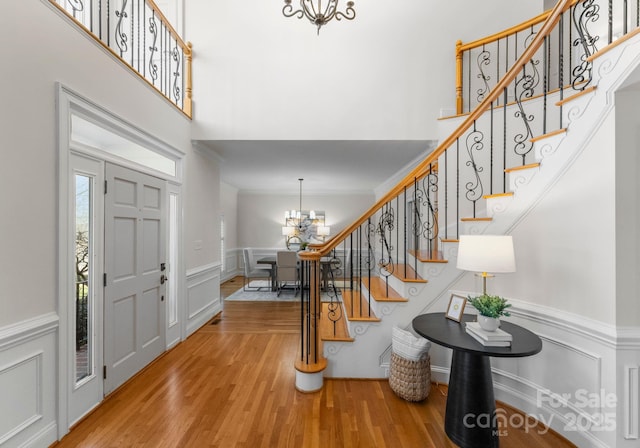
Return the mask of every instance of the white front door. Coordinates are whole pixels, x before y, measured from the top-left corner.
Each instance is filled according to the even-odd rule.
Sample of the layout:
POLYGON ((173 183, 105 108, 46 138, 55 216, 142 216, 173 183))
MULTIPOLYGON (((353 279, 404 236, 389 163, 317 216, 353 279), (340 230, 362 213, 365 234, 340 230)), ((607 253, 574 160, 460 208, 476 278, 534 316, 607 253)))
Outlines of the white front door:
POLYGON ((164 270, 165 265, 165 181, 160 179, 112 164, 107 163, 105 178, 107 182, 105 200, 105 278, 104 323, 104 353, 105 371, 104 394, 110 393, 164 352, 166 345, 165 339, 166 325, 164 270))

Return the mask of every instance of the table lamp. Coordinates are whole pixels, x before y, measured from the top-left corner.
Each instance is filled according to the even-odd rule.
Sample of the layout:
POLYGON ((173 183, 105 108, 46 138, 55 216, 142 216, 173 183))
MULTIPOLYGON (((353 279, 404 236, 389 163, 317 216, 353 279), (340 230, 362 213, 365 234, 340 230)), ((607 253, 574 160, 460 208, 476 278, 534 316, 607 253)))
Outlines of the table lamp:
POLYGON ((323 242, 328 235, 329 237, 330 231, 330 227, 328 226, 318 226, 317 229, 317 235, 320 237, 322 237, 323 242))
POLYGON ((504 273, 515 272, 516 268, 512 236, 508 235, 461 235, 459 239, 458 255, 457 260, 457 268, 463 270, 477 272, 483 279, 483 294, 486 294, 486 281, 487 277, 492 276, 488 273, 504 273))

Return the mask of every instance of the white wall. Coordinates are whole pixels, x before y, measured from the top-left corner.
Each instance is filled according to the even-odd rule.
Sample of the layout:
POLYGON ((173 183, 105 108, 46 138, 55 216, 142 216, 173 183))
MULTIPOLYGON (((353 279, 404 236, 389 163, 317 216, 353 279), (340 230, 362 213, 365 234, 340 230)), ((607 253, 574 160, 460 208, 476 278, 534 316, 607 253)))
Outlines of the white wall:
POLYGON ((382 2, 356 2, 357 17, 353 21, 329 22, 317 36, 315 27, 307 21, 284 17, 281 12, 285 2, 200 0, 188 2, 185 16, 187 39, 194 42, 194 95, 197 114, 193 138, 200 140, 230 139, 311 140, 420 140, 437 138, 436 120, 442 107, 455 108, 455 41, 468 42, 514 25, 542 12, 542 0, 486 0, 480 3, 461 0, 438 1, 408 0, 391 4, 382 2))
POLYGON ((225 244, 226 248, 225 255, 226 260, 225 269, 222 274, 224 280, 233 276, 239 268, 239 253, 235 250, 238 246, 238 189, 221 181, 221 191, 220 195, 221 205, 221 212, 224 216, 225 224, 225 244))
MULTIPOLYGON (((238 247, 272 248, 285 247, 285 240, 281 233, 281 228, 284 223, 284 210, 298 209, 299 205, 299 195, 271 195, 239 192, 238 197, 238 247)), ((331 227, 331 235, 335 234, 350 224, 374 203, 374 194, 329 195, 309 195, 303 194, 303 208, 325 211, 325 224, 331 227)))
POLYGON ((515 228, 512 232, 516 254, 517 273, 497 276, 496 280, 501 294, 533 303, 579 314, 585 317, 611 324, 615 324, 616 293, 615 212, 615 153, 613 149, 615 138, 615 116, 611 114, 577 160, 515 228))
MULTIPOLYGON (((185 197, 184 222, 188 241, 203 240, 203 248, 197 252, 188 244, 183 254, 188 267, 211 264, 219 260, 219 241, 208 236, 217 229, 219 201, 218 170, 215 162, 195 153, 191 146, 191 122, 146 83, 115 60, 112 55, 73 25, 46 0, 24 0, 10 3, 0 18, 0 41, 4 42, 2 54, 6 67, 0 74, 3 90, 3 100, 0 106, 0 135, 3 161, 0 165, 0 205, 3 214, 0 226, 0 281, 0 396, 9 397, 0 407, 0 439, 8 446, 50 446, 58 432, 56 427, 60 400, 64 399, 57 390, 60 356, 58 352, 59 326, 57 287, 58 283, 58 214, 67 212, 58 210, 58 145, 56 111, 57 82, 149 134, 186 153, 184 177, 189 179, 183 190, 185 197), (5 393, 14 389, 12 396, 5 393)), ((217 292, 208 290, 207 297, 212 300, 217 292)))
POLYGON ((640 326, 640 277, 638 273, 640 268, 640 180, 638 176, 640 171, 640 117, 637 112, 640 99, 640 82, 616 93, 616 159, 615 163, 616 177, 616 202, 615 206, 616 220, 616 248, 617 300, 616 321, 619 326, 640 326))
POLYGON ((220 176, 218 164, 207 152, 195 149, 187 161, 185 187, 185 238, 186 270, 193 269, 215 261, 220 262, 220 229, 219 225, 220 205, 220 176))

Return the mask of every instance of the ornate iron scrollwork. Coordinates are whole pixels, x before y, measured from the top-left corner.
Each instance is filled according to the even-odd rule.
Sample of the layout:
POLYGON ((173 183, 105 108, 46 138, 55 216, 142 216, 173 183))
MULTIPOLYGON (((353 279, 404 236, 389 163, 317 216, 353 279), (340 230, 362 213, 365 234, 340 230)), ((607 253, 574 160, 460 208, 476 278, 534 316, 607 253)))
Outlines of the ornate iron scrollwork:
POLYGON ((395 228, 395 213, 393 207, 388 205, 383 208, 382 214, 378 223, 377 230, 382 246, 381 255, 378 265, 381 269, 381 275, 386 276, 392 275, 395 269, 393 258, 393 252, 394 248, 391 242, 391 236, 392 232, 395 228))
POLYGON ((367 243, 367 254, 363 259, 364 265, 367 271, 372 271, 375 266, 375 235, 376 229, 370 218, 369 218, 365 226, 365 230, 367 243))
POLYGON ((474 216, 475 218, 475 207, 476 203, 483 195, 483 187, 480 175, 483 171, 483 167, 478 166, 474 157, 474 151, 481 151, 484 147, 483 138, 484 140, 484 134, 476 128, 476 124, 474 123, 473 131, 468 134, 466 138, 466 149, 470 159, 464 164, 472 169, 475 180, 467 182, 465 186, 466 191, 465 196, 469 201, 473 203, 474 216))
POLYGON ((437 237, 438 233, 438 223, 437 219, 438 209, 437 199, 438 183, 438 174, 432 169, 428 175, 423 178, 422 183, 423 189, 426 193, 423 205, 427 207, 428 216, 426 222, 422 224, 422 235, 428 240, 431 246, 431 241, 437 237))
POLYGON ((599 18, 599 12, 600 6, 592 0, 586 0, 582 2, 583 8, 573 7, 573 13, 574 21, 578 37, 571 43, 575 47, 581 46, 583 51, 580 57, 580 62, 572 71, 572 77, 571 84, 574 90, 583 90, 592 82, 592 62, 588 61, 587 58, 597 51, 596 43, 600 37, 592 36, 588 29, 588 24, 596 22, 599 18))
POLYGON ((123 2, 120 11, 116 10, 115 13, 116 17, 118 18, 115 30, 116 45, 120 51, 120 57, 128 51, 128 38, 127 34, 123 30, 123 19, 128 17, 126 10, 127 0, 123 0, 123 2))
POLYGON ((79 11, 83 11, 84 9, 83 1, 81 0, 67 0, 67 2, 74 12, 75 17, 75 13, 79 11))
POLYGON ((156 22, 155 17, 149 17, 149 31, 153 37, 152 44, 148 47, 150 52, 149 59, 149 75, 153 81, 157 80, 158 76, 158 67, 154 60, 154 56, 158 49, 156 45, 158 34, 158 30, 156 22))
POLYGON ((522 76, 516 82, 515 88, 516 92, 516 99, 517 109, 513 116, 521 119, 525 128, 524 132, 517 134, 514 138, 515 145, 514 152, 518 155, 522 157, 522 163, 525 163, 526 156, 533 147, 533 143, 529 140, 533 137, 533 133, 530 124, 535 118, 533 114, 527 114, 524 109, 523 100, 532 98, 536 88, 539 83, 540 79, 539 73, 537 67, 539 61, 531 60, 528 65, 523 65, 522 76), (529 65, 531 68, 529 72, 526 70, 529 65))
POLYGON ((176 64, 176 68, 173 73, 174 77, 173 87, 172 89, 174 98, 177 104, 181 99, 181 90, 180 86, 178 82, 180 78, 181 72, 180 67, 181 59, 182 61, 181 53, 177 44, 172 51, 172 58, 176 64))
POLYGON ((490 88, 488 81, 492 78, 486 74, 483 67, 491 65, 491 53, 485 49, 484 44, 482 51, 478 54, 477 59, 476 58, 479 71, 477 76, 484 84, 484 86, 477 90, 477 102, 479 103, 484 99, 485 95, 489 92, 490 88))

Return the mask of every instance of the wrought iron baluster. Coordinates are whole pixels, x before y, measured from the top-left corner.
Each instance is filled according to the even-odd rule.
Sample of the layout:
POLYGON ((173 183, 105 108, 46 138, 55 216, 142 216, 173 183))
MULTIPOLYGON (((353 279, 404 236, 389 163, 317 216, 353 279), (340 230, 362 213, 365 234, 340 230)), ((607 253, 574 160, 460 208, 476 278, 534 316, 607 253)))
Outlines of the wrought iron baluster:
POLYGON ((448 239, 448 191, 449 190, 448 185, 448 154, 449 150, 444 152, 444 207, 445 211, 444 212, 444 229, 445 227, 444 239, 448 239))
POLYGON ((128 15, 125 9, 128 2, 128 0, 123 0, 122 5, 120 10, 116 10, 115 13, 117 20, 115 31, 116 45, 120 52, 120 57, 122 58, 124 53, 128 52, 128 37, 123 30, 123 20, 128 17, 128 15))
POLYGON ((628 31, 628 7, 627 0, 623 0, 623 35, 626 35, 628 31))
POLYGON ((490 163, 489 168, 490 166, 489 183, 489 194, 493 194, 494 165, 494 102, 491 102, 490 107, 490 163))
MULTIPOLYGON (((497 83, 500 79, 500 45, 501 39, 498 39, 496 42, 497 47, 496 52, 496 81, 497 83)), ((498 106, 499 104, 499 100, 497 104, 498 106)))
POLYGON ((477 64, 479 71, 476 78, 479 78, 484 85, 477 90, 477 97, 476 99, 477 103, 483 102, 485 95, 489 92, 490 88, 488 81, 492 78, 487 74, 485 74, 484 69, 485 66, 489 66, 491 62, 491 53, 487 51, 485 45, 482 45, 482 51, 478 55, 476 59, 477 64))
POLYGON ((508 96, 508 90, 506 86, 503 91, 504 100, 505 102, 505 106, 503 106, 503 139, 502 137, 503 145, 503 152, 502 156, 503 162, 502 172, 503 182, 503 188, 506 192, 506 179, 507 157, 507 148, 506 144, 507 140, 507 128, 508 130, 507 123, 508 123, 507 118, 507 110, 506 103, 508 96))
MULTIPOLYGON (((367 243, 367 256, 365 260, 365 265, 367 269, 368 273, 368 290, 371 291, 371 279, 373 268, 375 261, 375 244, 374 242, 376 229, 373 223, 371 218, 368 218, 367 223, 366 233, 367 243)), ((352 302, 352 308, 353 306, 353 300, 352 302)), ((353 307, 352 312, 353 314, 353 307)))
POLYGON ((543 135, 547 133, 547 116, 548 94, 549 87, 548 84, 548 80, 550 67, 549 60, 550 44, 550 40, 548 36, 544 38, 543 50, 543 115, 542 126, 543 128, 542 133, 543 135))
POLYGON ((539 74, 537 68, 537 61, 531 60, 528 65, 532 67, 529 73, 527 71, 527 64, 522 67, 522 76, 516 80, 516 101, 517 109, 513 116, 520 118, 524 126, 525 131, 516 135, 514 139, 515 144, 514 153, 522 157, 522 165, 526 165, 526 155, 533 149, 533 144, 530 140, 533 136, 530 124, 535 118, 533 114, 527 114, 524 109, 523 100, 532 98, 534 93, 535 88, 539 82, 539 74))
POLYGON ((130 28, 131 48, 130 63, 131 67, 134 67, 135 45, 134 35, 135 21, 136 19, 135 14, 135 10, 133 2, 131 4, 131 13, 130 28))
POLYGON ((471 70, 472 72, 471 66, 472 68, 471 61, 471 54, 472 50, 468 50, 467 54, 468 58, 468 64, 467 62, 468 70, 468 93, 467 100, 468 108, 467 112, 471 112, 471 70))
MULTIPOLYGON (((563 45, 564 31, 564 20, 565 14, 562 14, 559 19, 558 36, 558 46, 559 50, 558 57, 558 68, 559 66, 558 75, 558 84, 560 100, 564 99, 563 69, 564 71, 564 49, 563 45)), ((562 103, 559 107, 559 128, 562 128, 563 118, 562 119, 563 112, 563 108, 562 103)))
POLYGON ((150 52, 149 57, 149 62, 148 66, 149 70, 149 74, 154 85, 158 77, 158 67, 154 60, 154 56, 158 49, 157 45, 158 31, 157 25, 155 17, 155 13, 154 11, 149 19, 149 31, 153 38, 152 44, 148 48, 150 52))
POLYGON ((387 277, 393 274, 395 270, 395 266, 393 258, 393 247, 391 239, 395 223, 395 216, 394 209, 388 201, 383 207, 381 216, 377 227, 377 231, 381 245, 381 257, 379 263, 381 275, 387 277), (385 250, 386 252, 386 259, 385 256, 385 250))
POLYGON ((173 52, 173 59, 175 63, 175 69, 173 73, 174 77, 173 94, 176 104, 179 104, 181 100, 181 88, 178 84, 180 77, 181 71, 180 69, 182 57, 177 41, 175 41, 175 46, 173 52))
POLYGON ((472 173, 475 178, 473 181, 470 181, 465 184, 466 191, 465 195, 466 199, 472 203, 473 209, 473 217, 476 218, 476 206, 477 202, 483 195, 483 185, 480 175, 483 171, 483 167, 477 165, 474 155, 474 151, 481 151, 484 146, 483 140, 485 135, 477 129, 476 122, 474 122, 473 131, 468 134, 466 138, 466 145, 469 158, 465 165, 472 168, 472 173))
POLYGON ((572 70, 572 79, 571 83, 574 90, 583 90, 592 82, 592 62, 588 61, 588 57, 597 51, 596 43, 600 37, 591 35, 588 29, 588 24, 597 22, 599 18, 599 5, 593 0, 586 0, 582 3, 583 8, 578 17, 575 17, 578 11, 578 7, 573 8, 574 19, 576 30, 578 37, 571 42, 574 47, 582 46, 582 53, 580 57, 580 63, 572 70))
POLYGON ((456 228, 456 239, 459 239, 460 231, 459 227, 460 225, 460 174, 461 170, 460 161, 460 140, 458 137, 456 140, 456 214, 455 218, 456 228))
POLYGON ((434 250, 435 249, 434 242, 436 240, 439 230, 437 218, 438 214, 437 194, 438 188, 438 174, 431 163, 429 170, 429 174, 422 179, 422 189, 424 192, 424 200, 422 204, 427 207, 427 216, 426 221, 423 225, 422 230, 422 235, 427 239, 429 258, 433 258, 434 250))
POLYGON ((608 5, 608 44, 611 44, 613 40, 613 0, 609 0, 608 5))

